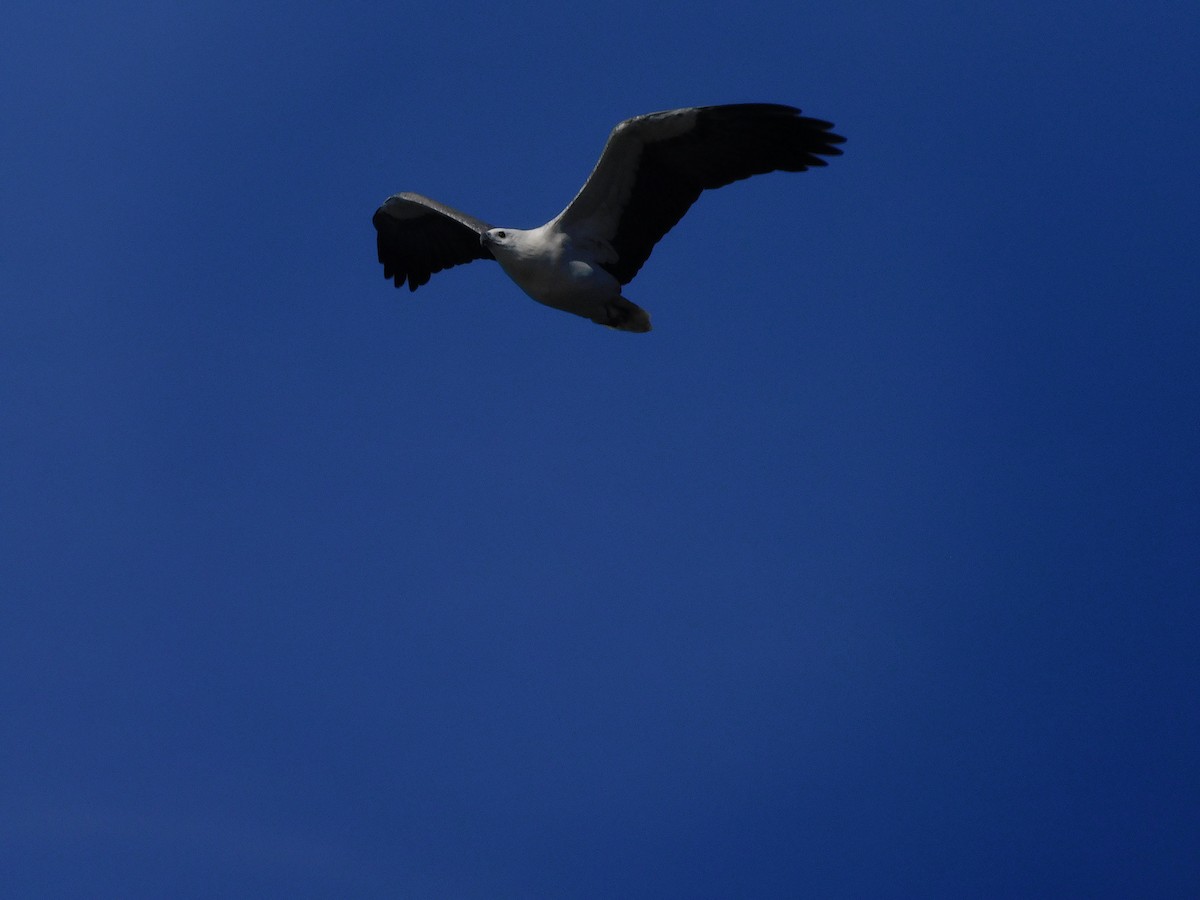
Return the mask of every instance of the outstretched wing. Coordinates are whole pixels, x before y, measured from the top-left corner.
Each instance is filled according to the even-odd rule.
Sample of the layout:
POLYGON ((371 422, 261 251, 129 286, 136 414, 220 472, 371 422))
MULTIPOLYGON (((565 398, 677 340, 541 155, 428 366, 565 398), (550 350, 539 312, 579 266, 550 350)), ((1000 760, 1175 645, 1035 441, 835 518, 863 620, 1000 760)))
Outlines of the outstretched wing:
POLYGON ((477 259, 492 259, 492 255, 480 242, 480 235, 491 228, 489 224, 421 195, 407 192, 391 196, 375 213, 372 220, 377 232, 378 261, 383 264, 385 277, 393 280, 396 287, 400 287, 407 279, 409 290, 414 291, 429 280, 432 273, 477 259))
POLYGON ((656 243, 681 219, 703 190, 717 188, 747 177, 777 170, 795 172, 827 164, 821 157, 840 155, 843 137, 831 132, 832 123, 801 116, 798 108, 773 104, 740 104, 677 109, 635 117, 619 123, 610 135, 599 160, 580 192, 551 224, 575 237, 609 244, 615 258, 600 263, 624 285, 641 269, 656 243))

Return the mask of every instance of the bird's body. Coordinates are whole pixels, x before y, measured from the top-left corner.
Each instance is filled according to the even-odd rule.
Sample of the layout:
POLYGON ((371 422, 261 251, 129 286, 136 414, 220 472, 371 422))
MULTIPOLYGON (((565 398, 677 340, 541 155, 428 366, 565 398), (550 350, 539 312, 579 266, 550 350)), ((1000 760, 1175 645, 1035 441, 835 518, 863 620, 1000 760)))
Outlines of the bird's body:
POLYGON ((830 132, 831 123, 800 116, 797 108, 768 104, 743 104, 727 106, 686 108, 636 117, 620 123, 612 132, 598 163, 579 193, 558 216, 536 229, 498 228, 415 193, 394 194, 374 213, 378 252, 385 276, 416 291, 434 272, 476 259, 493 258, 525 293, 539 302, 624 331, 650 331, 649 314, 620 294, 623 285, 632 280, 659 239, 680 219, 703 190, 774 170, 799 171, 826 163, 820 156, 838 155, 843 138, 830 132))
POLYGON ((594 242, 576 239, 552 223, 531 230, 493 229, 481 235, 481 241, 513 281, 531 298, 545 305, 573 313, 600 323, 635 331, 649 331, 649 319, 645 312, 620 296, 622 284, 598 262, 606 252, 594 242))

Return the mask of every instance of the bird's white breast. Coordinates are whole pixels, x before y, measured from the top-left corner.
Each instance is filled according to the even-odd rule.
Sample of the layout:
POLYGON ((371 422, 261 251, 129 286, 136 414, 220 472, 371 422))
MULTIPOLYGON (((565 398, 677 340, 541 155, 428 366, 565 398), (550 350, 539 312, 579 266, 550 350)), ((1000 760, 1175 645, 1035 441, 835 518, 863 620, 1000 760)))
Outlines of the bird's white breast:
POLYGON ((577 245, 568 235, 548 225, 522 233, 507 245, 493 248, 493 254, 506 273, 532 298, 547 305, 573 311, 619 294, 620 286, 614 277, 599 265, 593 253, 587 252, 589 248, 577 245))

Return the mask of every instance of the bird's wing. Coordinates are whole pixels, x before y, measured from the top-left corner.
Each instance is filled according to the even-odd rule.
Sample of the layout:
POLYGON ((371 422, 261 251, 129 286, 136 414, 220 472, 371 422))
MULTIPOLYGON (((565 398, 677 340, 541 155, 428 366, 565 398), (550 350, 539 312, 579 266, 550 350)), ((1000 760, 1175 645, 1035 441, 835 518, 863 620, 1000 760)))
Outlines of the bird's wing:
POLYGON ((611 133, 600 158, 583 187, 562 213, 549 223, 576 238, 608 243, 615 259, 598 256, 601 264, 623 284, 628 283, 643 265, 657 242, 677 223, 704 190, 716 188, 750 176, 779 170, 796 172, 827 164, 821 157, 838 155, 844 138, 831 132, 832 123, 801 116, 798 108, 772 104, 739 104, 678 109, 623 120, 611 133))
POLYGON ((392 279, 398 288, 407 280, 410 291, 414 291, 429 280, 432 273, 477 259, 494 258, 480 242, 480 235, 491 228, 489 224, 424 196, 406 192, 391 196, 375 213, 372 220, 377 232, 378 261, 384 265, 384 277, 392 279))

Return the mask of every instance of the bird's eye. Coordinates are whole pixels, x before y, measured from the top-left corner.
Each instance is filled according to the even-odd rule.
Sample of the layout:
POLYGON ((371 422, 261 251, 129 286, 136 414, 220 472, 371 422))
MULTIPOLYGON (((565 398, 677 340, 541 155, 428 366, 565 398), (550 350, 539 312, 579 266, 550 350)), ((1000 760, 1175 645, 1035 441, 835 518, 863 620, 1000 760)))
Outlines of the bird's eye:
POLYGON ((506 236, 506 232, 502 230, 496 232, 496 236, 500 239, 504 239, 506 236))

